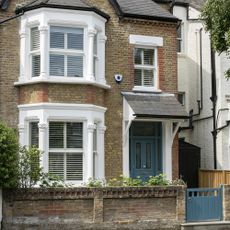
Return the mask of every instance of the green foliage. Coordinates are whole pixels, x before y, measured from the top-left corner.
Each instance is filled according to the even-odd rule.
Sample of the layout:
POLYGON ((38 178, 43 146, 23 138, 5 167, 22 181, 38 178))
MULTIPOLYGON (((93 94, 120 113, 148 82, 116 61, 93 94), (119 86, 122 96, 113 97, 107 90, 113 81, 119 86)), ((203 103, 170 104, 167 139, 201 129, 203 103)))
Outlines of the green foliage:
POLYGON ((105 181, 103 180, 97 179, 89 178, 88 182, 83 184, 83 186, 90 187, 98 188, 105 187, 106 185, 105 181))
POLYGON ((41 173, 41 176, 39 182, 39 186, 42 188, 57 188, 57 187, 61 188, 66 187, 71 187, 71 185, 66 184, 63 179, 58 176, 50 174, 51 173, 41 173))
MULTIPOLYGON (((230 0, 207 0, 202 10, 202 12, 201 17, 204 22, 206 32, 207 31, 209 31, 211 38, 213 48, 219 53, 226 52, 229 57, 230 53, 230 9, 230 0)), ((228 79, 230 76, 230 70, 226 71, 225 75, 228 79)))
POLYGON ((25 145, 24 147, 20 147, 19 154, 19 186, 23 188, 30 188, 37 184, 39 181, 41 176, 42 170, 39 163, 41 155, 41 153, 38 148, 33 147, 27 148, 25 145))
POLYGON ((150 176, 147 182, 145 182, 145 185, 148 186, 157 186, 155 185, 162 186, 168 185, 170 184, 168 180, 167 180, 165 175, 164 174, 160 174, 155 176, 150 176))
POLYGON ((125 187, 132 186, 141 186, 143 183, 140 177, 134 178, 126 177, 122 175, 119 175, 121 176, 117 178, 113 178, 108 181, 107 186, 111 186, 112 187, 117 186, 121 187, 121 186, 125 187))
POLYGON ((9 188, 16 187, 18 184, 18 142, 16 132, 12 129, 6 126, 4 123, 0 122, 0 188, 9 188))

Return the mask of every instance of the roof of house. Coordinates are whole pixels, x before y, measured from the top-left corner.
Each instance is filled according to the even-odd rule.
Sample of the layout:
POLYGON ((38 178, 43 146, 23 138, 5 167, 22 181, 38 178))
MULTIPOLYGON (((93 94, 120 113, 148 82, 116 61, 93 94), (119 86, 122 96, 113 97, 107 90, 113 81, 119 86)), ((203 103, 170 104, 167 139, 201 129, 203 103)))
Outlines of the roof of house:
POLYGON ((191 0, 190 3, 191 6, 198 10, 201 10, 206 0, 191 0))
POLYGON ((127 101, 130 106, 133 110, 134 112, 133 116, 134 115, 138 117, 146 117, 163 118, 167 118, 184 119, 188 118, 188 115, 183 106, 181 105, 173 94, 159 93, 160 94, 152 93, 147 93, 127 92, 123 92, 122 94, 127 101))
POLYGON ((111 4, 112 4, 118 15, 120 17, 136 18, 152 20, 164 21, 175 22, 179 20, 179 19, 174 16, 167 10, 163 8, 158 4, 152 0, 109 0, 111 4))
POLYGON ((102 11, 95 7, 88 4, 87 4, 85 0, 64 0, 66 1, 60 0, 36 0, 38 1, 33 1, 17 9, 16 8, 16 13, 19 13, 23 11, 27 11, 43 7, 52 8, 66 9, 79 10, 88 11, 92 11, 98 14, 107 19, 109 19, 109 15, 108 15, 102 11))

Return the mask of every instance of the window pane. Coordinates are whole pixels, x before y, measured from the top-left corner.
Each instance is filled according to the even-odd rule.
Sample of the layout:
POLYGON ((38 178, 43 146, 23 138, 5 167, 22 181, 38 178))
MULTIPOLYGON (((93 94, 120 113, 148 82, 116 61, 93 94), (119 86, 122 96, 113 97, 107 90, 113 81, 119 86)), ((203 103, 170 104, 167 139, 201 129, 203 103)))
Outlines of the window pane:
POLYGON ((57 48, 64 49, 64 33, 60 32, 52 32, 52 28, 51 26, 50 41, 50 47, 53 48, 57 48))
POLYGON ((83 124, 81 123, 67 123, 67 148, 82 148, 83 144, 83 124))
POLYGON ((64 124, 60 122, 50 122, 49 125, 49 148, 63 148, 64 146, 64 124))
POLYGON ((141 168, 141 143, 136 143, 136 168, 139 169, 141 168))
POLYGON ((55 76, 64 76, 64 55, 50 55, 50 75, 55 76))
POLYGON ((82 154, 71 153, 67 153, 66 156, 66 180, 82 180, 83 178, 83 158, 82 154))
POLYGON ((152 144, 148 143, 146 145, 146 168, 149 169, 151 168, 151 145, 152 144))
POLYGON ((67 36, 67 48, 70 49, 83 50, 83 29, 81 29, 81 33, 77 34, 79 33, 68 33, 67 36))
POLYGON ((144 65, 154 65, 154 50, 152 49, 146 50, 148 49, 145 49, 143 50, 144 54, 144 65))
POLYGON ((135 49, 135 64, 142 64, 142 60, 141 56, 142 52, 142 49, 135 49))
POLYGON ((144 75, 143 78, 143 85, 146 86, 153 86, 153 70, 143 70, 144 75))
POLYGON ((38 122, 31 122, 30 125, 30 146, 34 146, 38 147, 39 145, 39 135, 38 122))
POLYGON ((54 153, 50 152, 49 155, 49 173, 53 175, 59 176, 62 179, 64 179, 64 153, 54 153))
POLYGON ((138 69, 135 69, 134 74, 134 85, 137 86, 141 86, 142 84, 142 70, 138 69))
POLYGON ((83 77, 83 57, 81 56, 67 56, 67 76, 70 77, 83 77))
POLYGON ((31 28, 31 50, 39 50, 40 46, 40 33, 38 29, 38 27, 33 27, 35 28, 31 28))
POLYGON ((32 77, 36 77, 40 76, 40 55, 33 55, 32 58, 32 77))

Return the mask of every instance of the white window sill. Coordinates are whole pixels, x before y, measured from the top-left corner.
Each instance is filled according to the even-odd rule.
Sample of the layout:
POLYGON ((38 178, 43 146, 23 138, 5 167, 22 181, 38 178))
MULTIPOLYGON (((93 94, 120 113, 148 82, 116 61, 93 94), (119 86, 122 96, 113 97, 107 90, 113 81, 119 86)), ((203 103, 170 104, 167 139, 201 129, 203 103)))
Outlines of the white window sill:
POLYGON ((178 58, 186 58, 186 54, 184 53, 180 53, 178 52, 177 54, 178 58))
POLYGON ((147 92, 160 93, 163 91, 159 89, 157 89, 154 87, 150 87, 138 86, 134 86, 132 90, 134 91, 143 92, 147 92))
POLYGON ((108 85, 103 83, 98 82, 91 80, 80 79, 63 77, 56 77, 47 79, 45 78, 35 77, 35 78, 28 80, 24 80, 26 81, 19 80, 19 81, 14 83, 15 86, 30 85, 30 84, 43 83, 47 83, 64 84, 75 84, 92 85, 101 88, 105 89, 109 89, 112 87, 108 85))

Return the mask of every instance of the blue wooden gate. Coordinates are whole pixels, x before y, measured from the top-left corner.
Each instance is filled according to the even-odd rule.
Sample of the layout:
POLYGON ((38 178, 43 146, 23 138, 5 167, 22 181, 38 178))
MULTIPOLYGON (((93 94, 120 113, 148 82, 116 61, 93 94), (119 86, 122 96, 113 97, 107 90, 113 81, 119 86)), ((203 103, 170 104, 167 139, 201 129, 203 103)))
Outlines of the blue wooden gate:
POLYGON ((186 221, 189 222, 210 221, 222 220, 222 188, 202 188, 198 189, 187 189, 186 200, 186 221))

